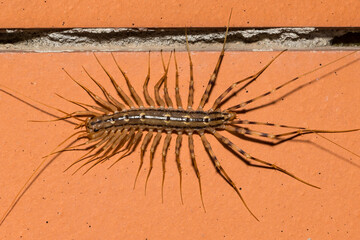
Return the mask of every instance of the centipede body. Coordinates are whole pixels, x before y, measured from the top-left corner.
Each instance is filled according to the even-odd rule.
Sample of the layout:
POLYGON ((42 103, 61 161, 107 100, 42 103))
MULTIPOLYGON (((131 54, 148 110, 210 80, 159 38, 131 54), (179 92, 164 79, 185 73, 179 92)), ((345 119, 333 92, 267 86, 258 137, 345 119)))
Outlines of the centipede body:
MULTIPOLYGON (((310 100, 303 98, 300 97, 300 102, 303 103, 298 105, 303 106, 309 106, 307 107, 300 107, 300 110, 294 110, 297 111, 309 111, 309 112, 304 114, 304 118, 306 118, 306 115, 310 115, 311 110, 316 109, 323 109, 324 113, 326 113, 332 104, 332 106, 331 107, 338 106, 333 109, 339 109, 339 107, 344 105, 344 103, 348 103, 352 101, 356 101, 357 100, 353 98, 357 96, 357 95, 353 93, 350 92, 352 91, 347 89, 347 91, 351 91, 346 93, 349 95, 353 95, 351 99, 347 100, 345 100, 349 102, 338 102, 331 104, 325 106, 320 104, 321 102, 320 103, 316 103, 316 101, 310 99, 310 100), (306 104, 306 103, 311 103, 307 105, 306 104), (318 107, 315 106, 319 104, 318 107)), ((222 79, 222 73, 225 72, 231 71, 231 70, 234 66, 235 65, 231 65, 236 61, 234 60, 232 61, 224 62, 220 73, 219 79, 213 93, 211 93, 215 96, 219 95, 223 89, 224 90, 229 84, 230 83, 223 83, 223 82, 219 80, 222 79), (222 89, 217 91, 219 92, 216 92, 218 87, 222 89), (230 62, 231 64, 228 63, 230 62)), ((175 175, 176 171, 174 171, 174 174, 173 183, 171 183, 171 180, 166 180, 166 181, 170 181, 164 186, 169 186, 169 189, 165 188, 165 204, 167 201, 171 201, 172 197, 170 196, 173 195, 175 201, 179 201, 178 191, 174 191, 174 195, 169 190, 171 185, 177 186, 176 182, 177 178, 175 175)), ((161 178, 160 170, 157 175, 155 174, 151 180, 149 187, 151 187, 151 190, 157 193, 159 192, 160 184, 159 182, 161 178)), ((281 121, 284 117, 280 116, 278 121, 276 121, 276 117, 273 113, 274 111, 271 107, 267 107, 263 109, 260 111, 264 111, 268 114, 265 115, 266 119, 260 119, 261 121, 265 121, 269 118, 274 118, 270 120, 273 122, 285 123, 281 121)), ((203 86, 201 85, 206 85, 207 77, 205 80, 201 80, 201 84, 200 81, 199 76, 195 75, 195 84, 197 84, 197 87, 195 87, 195 95, 198 99, 202 92, 203 86)), ((65 65, 64 63, 64 67, 70 72, 71 71, 74 75, 75 73, 77 79, 81 79, 83 84, 84 83, 91 85, 88 80, 85 79, 86 75, 83 79, 80 75, 82 74, 77 75, 79 73, 79 69, 81 69, 81 66, 71 67, 65 65)), ((303 91, 307 93, 305 95, 309 94, 309 91, 312 92, 314 88, 319 88, 324 91, 326 90, 322 87, 319 86, 323 86, 321 80, 320 81, 305 88, 299 92, 303 91)), ((44 128, 44 125, 47 126, 54 126, 54 124, 50 123, 51 124, 43 124, 25 123, 25 125, 28 125, 29 129, 33 129, 34 131, 34 125, 36 129, 44 128)), ((180 75, 182 79, 182 94, 187 93, 187 86, 188 80, 186 76, 182 75, 182 72, 180 72, 180 75)), ((301 163, 305 165, 307 164, 311 165, 311 170, 314 166, 314 168, 319 167, 319 165, 312 165, 314 164, 318 164, 320 163, 315 163, 311 161, 306 160, 306 157, 298 158, 299 159, 298 163, 301 163), (303 162, 305 161, 306 163, 303 162)), ((174 158, 174 155, 171 155, 171 152, 173 148, 174 150, 174 146, 172 146, 168 152, 169 152, 168 158, 169 166, 167 171, 172 171, 171 168, 175 168, 173 170, 177 169, 175 165, 171 166, 170 163, 174 158)), ((63 83, 59 83, 57 87, 54 87, 54 92, 61 91, 65 91, 59 93, 67 97, 66 91, 67 93, 67 90, 62 90, 63 88, 64 83, 62 82, 63 83)), ((332 129, 337 127, 341 129, 345 126, 340 122, 332 121, 327 121, 332 125, 328 127, 332 129)), ((132 66, 134 67, 129 66, 125 63, 123 67, 127 70, 127 74, 128 73, 130 78, 135 81, 133 76, 132 78, 131 76, 131 69, 134 68, 138 69, 141 67, 139 66, 132 66)), ((202 146, 200 141, 199 143, 199 140, 196 136, 194 137, 196 149, 196 153, 201 152, 203 147, 202 146)), ((82 65, 86 66, 88 59, 88 58, 92 58, 94 69, 99 67, 98 66, 92 57, 93 56, 84 56, 83 61, 81 65, 82 65)), ((249 172, 253 174, 260 170, 255 170, 257 171, 242 167, 241 168, 241 164, 238 165, 244 172, 242 173, 244 176, 249 176, 247 172, 249 172)), ((93 72, 92 73, 92 74, 97 75, 97 71, 98 71, 100 72, 98 78, 103 79, 102 84, 106 85, 106 76, 105 76, 101 73, 101 69, 96 69, 98 70, 93 72)), ((286 107, 286 109, 290 109, 292 107, 286 104, 292 104, 290 103, 286 103, 292 96, 288 97, 290 98, 284 98, 286 99, 279 104, 282 105, 280 109, 282 109, 284 103, 286 107)), ((49 137, 49 133, 44 134, 44 135, 39 137, 39 139, 34 138, 36 139, 33 141, 40 141, 40 139, 47 139, 47 141, 50 141, 51 137, 49 137)), ((209 197, 209 193, 205 193, 207 192, 206 187, 206 182, 207 181, 203 180, 205 198, 205 202, 210 201, 206 199, 210 198, 209 197)), ((101 59, 107 67, 111 64, 111 60, 107 62, 107 58, 111 58, 107 55, 106 57, 102 57, 101 59)), ((288 117, 286 123, 291 123, 291 121, 294 121, 294 124, 300 125, 299 124, 300 123, 295 121, 297 120, 291 117, 292 116, 287 115, 288 117)), ((194 60, 193 60, 200 69, 203 68, 201 67, 206 68, 206 66, 202 66, 202 65, 197 63, 200 61, 196 59, 197 54, 194 54, 194 60)), ((34 113, 33 109, 32 111, 30 111, 34 114, 31 116, 26 117, 26 119, 38 119, 38 113, 34 113)), ((72 132, 70 131, 65 134, 64 132, 62 137, 58 136, 53 136, 56 140, 64 138, 72 132)), ((62 123, 58 122, 60 123, 56 123, 56 127, 63 126, 61 127, 65 129, 69 126, 65 124, 67 123, 62 123)), ((153 57, 152 62, 160 62, 160 58, 154 54, 153 53, 152 59, 153 57)), ((232 58, 232 56, 235 60, 235 54, 231 53, 227 53, 224 61, 228 58, 232 58)), ((187 61, 185 53, 183 59, 184 64, 183 65, 183 69, 187 69, 187 61)), ((274 80, 274 76, 278 76, 279 73, 271 73, 271 69, 269 69, 270 73, 269 72, 270 77, 269 78, 274 80)), ((356 143, 353 143, 347 142, 349 148, 356 149, 356 143), (355 145, 355 148, 351 147, 355 145)), ((142 54, 143 59, 142 63, 142 67, 147 65, 146 64, 146 54, 142 54)), ((282 160, 277 157, 276 156, 276 161, 282 161, 282 166, 286 165, 286 162, 287 158, 282 160)), ((208 69, 204 69, 204 72, 207 72, 208 76, 211 71, 213 66, 208 66, 208 69)), ((87 178, 87 176, 82 177, 74 175, 73 179, 75 179, 72 181, 76 181, 82 178, 87 178)), ((313 123, 317 122, 311 117, 309 121, 308 119, 305 125, 313 123)), ((37 83, 33 85, 31 83, 27 83, 35 88, 42 83, 35 81, 33 81, 37 83)), ((262 60, 263 63, 269 60, 274 55, 269 53, 267 58, 266 60, 262 60)), ((352 122, 356 123, 356 119, 355 117, 352 121, 350 116, 347 116, 348 122, 352 122)), ((15 114, 14 117, 19 119, 25 118, 23 113, 18 115, 18 118, 15 114)), ((186 193, 184 193, 184 200, 186 204, 191 204, 188 199, 187 201, 186 193)), ((272 82, 270 82, 268 86, 267 85, 265 89, 271 89, 272 86, 274 86, 272 82)), ((178 61, 179 65, 181 61, 180 61, 182 53, 177 54, 178 61)), ((66 84, 70 86, 69 82, 71 81, 65 77, 64 77, 63 81, 67 82, 66 84)), ((158 77, 155 76, 151 78, 153 79, 152 85, 158 79, 159 75, 158 77)), ((204 172, 201 172, 203 178, 206 179, 206 177, 208 173, 204 172)), ((331 119, 335 119, 336 117, 331 114, 326 118, 331 119)), ((196 192, 196 196, 194 193, 194 199, 195 199, 199 200, 198 195, 197 189, 196 192)), ((137 162, 138 161, 134 160, 133 168, 137 168, 137 162)), ((249 89, 247 94, 251 94, 251 91, 257 91, 257 89, 249 89)), ((214 53, 212 57, 214 58, 214 61, 216 61, 217 55, 217 53, 214 53)), ((324 84, 328 87, 329 87, 327 79, 324 79, 324 84)), ((50 98, 49 100, 42 100, 45 101, 55 101, 55 98, 51 97, 50 98)), ((169 77, 169 85, 173 85, 172 81, 170 79, 172 79, 173 78, 169 77)), ((143 72, 142 76, 146 76, 146 66, 143 72)), ((235 171, 229 170, 227 171, 233 172, 232 175, 236 174, 239 171, 235 171)), ((308 151, 308 145, 304 146, 304 151, 308 151)), ((37 153, 37 155, 43 155, 47 153, 46 151, 41 153, 37 153)), ((75 85, 74 90, 75 92, 79 92, 79 90, 75 85)), ((281 110, 280 111, 276 111, 279 115, 284 114, 281 110)), ((48 182, 51 180, 57 181, 57 179, 55 178, 49 178, 48 182)), ((64 74, 60 72, 62 71, 53 70, 58 74, 64 74)), ((232 70, 232 71, 234 75, 232 76, 236 76, 237 72, 237 71, 232 70)), ((240 184, 240 186, 244 189, 246 185, 247 184, 240 184)), ((246 77, 248 73, 252 74, 254 72, 248 72, 242 76, 246 77)), ((285 149, 280 146, 281 151, 290 151, 285 149)), ((182 150, 182 154, 186 157, 186 151, 182 150)), ((157 64, 159 65, 158 71, 161 72, 161 64, 157 64)), ((231 158, 231 155, 227 155, 226 159, 233 158, 233 155, 231 158)), ((267 81, 265 76, 260 80, 262 81, 267 81)), ((336 86, 339 88, 342 88, 343 83, 336 86)), ((342 71, 346 71, 346 67, 344 70, 339 71, 338 75, 340 75, 342 71)), ((38 149, 43 150, 43 146, 38 146, 38 149)), ((68 158, 67 156, 73 156, 72 154, 68 155, 69 154, 63 154, 68 158)), ((73 106, 69 105, 65 106, 73 109, 73 106)), ((356 134, 352 134, 354 140, 355 138, 356 140, 356 134)), ((339 164, 339 168, 344 167, 343 164, 339 164)), ((21 90, 21 86, 16 86, 17 89, 21 90)), ((67 165, 71 160, 66 164, 61 164, 62 166, 63 167, 67 165)), ((190 168, 189 169, 189 175, 193 173, 192 172, 190 168)), ((309 159, 315 155, 311 154, 308 158, 309 159)), ((265 174, 268 178, 269 174, 270 173, 262 173, 265 174)), ((120 74, 117 78, 117 79, 121 79, 121 75, 120 74)), ((158 162, 157 168, 161 168, 161 167, 158 162)), ((200 170, 204 168, 205 167, 200 165, 200 170)), ((266 151, 274 151, 271 149, 266 149, 266 151)), ((171 175, 168 174, 167 177, 171 179, 171 175)), ((184 191, 186 191, 186 186, 184 183, 184 191)), ((139 81, 139 82, 144 81, 142 77, 139 81)), ((236 97, 237 98, 235 99, 243 97, 240 95, 236 97)), ((158 194, 154 194, 154 198, 155 196, 159 197, 159 195, 158 194)), ((32 78, 38 78, 39 80, 39 76, 35 76, 32 78)), ((285 178, 287 177, 281 178, 283 177, 279 177, 283 180, 287 179, 285 178)), ((141 60, 137 59, 136 62, 141 62, 141 60)), ((123 162, 117 165, 119 165, 119 166, 125 163, 123 162)), ((238 67, 239 70, 241 67, 241 63, 238 67)), ((322 151, 317 151, 315 150, 317 154, 322 151)), ((253 61, 258 62, 258 58, 253 61)), ((356 110, 354 110, 354 113, 356 117, 356 110)), ((186 141, 185 143, 184 141, 183 145, 187 145, 186 141)), ((117 71, 114 67, 113 72, 117 71)), ((57 145, 56 141, 52 144, 57 145)), ((315 75, 317 76, 321 75, 320 73, 315 75)), ((209 101, 211 104, 213 98, 209 101)), ((250 114, 256 114, 254 113, 250 113, 249 116, 252 117, 250 114)), ((342 142, 345 142, 345 139, 342 139, 342 142)), ((94 171, 100 171, 95 168, 94 171)), ((239 179, 236 179, 236 182, 239 182, 239 179)), ((260 62, 258 67, 262 67, 261 66, 260 62)), ((165 59, 169 55, 165 55, 165 59)), ((172 71, 169 75, 173 75, 172 71)), ((284 79, 288 79, 285 75, 284 79)), ((141 89, 137 88, 137 90, 141 91, 141 89)), ((320 120, 320 124, 324 124, 320 120)), ((215 140, 213 144, 217 144, 215 140)), ((255 155, 253 151, 251 155, 255 155)), ((189 180, 186 180, 184 177, 184 182, 189 180)), ((124 82, 122 82, 124 87, 125 88, 124 82)), ((262 174, 257 175, 262 177, 262 174)), ((192 180, 196 181, 195 177, 192 180)), ((107 87, 110 89, 111 85, 107 87)), ((322 103, 323 105, 324 103, 324 98, 322 103)), ((224 162, 225 167, 227 163, 224 162)), ((21 165, 17 167, 23 166, 23 164, 21 164, 21 165)), ((56 177, 59 178, 60 174, 56 177)), ((247 56, 247 59, 249 59, 249 56, 247 56)), ((284 56, 285 59, 288 56, 284 56)), ((311 67, 310 67, 306 69, 311 69, 311 67)), ((20 142, 20 139, 16 141, 20 142)), ((248 148, 252 146, 246 146, 248 148)), ((297 149, 300 146, 296 146, 297 149)), ((7 160, 10 157, 6 157, 7 160)), ((200 163, 204 164, 204 161, 200 163)), ((210 162, 206 163, 210 165, 210 162)), ((246 182, 246 177, 244 177, 244 178, 246 182)), ((213 186, 214 189, 217 186, 213 186)), ((197 74, 196 71, 195 69, 195 74, 197 74)), ((90 171, 90 176, 92 176, 91 173, 90 171)), ((302 73, 301 71, 297 73, 302 73)), ((336 92, 335 90, 335 96, 336 94, 337 90, 336 92)), ((174 138, 173 140, 173 145, 174 143, 174 138)), ((221 148, 218 148, 218 152, 219 150, 221 148)), ((155 172, 155 168, 154 168, 154 174, 155 172)), ((211 181, 209 182, 213 181, 215 180, 209 180, 211 181)), ((30 139, 30 136, 27 138, 30 139)), ((79 93, 80 95, 83 93, 79 93)), ((227 165, 230 166, 231 169, 231 165, 227 165)), ((63 61, 66 62, 67 60, 63 61)), ((321 60, 317 60, 320 61, 321 63, 321 60)), ((137 153, 133 154, 136 155, 137 153)), ((205 157, 207 158, 206 154, 205 157)), ((122 59, 122 57, 119 58, 122 59)), ((92 69, 92 67, 89 68, 92 69)), ((49 96, 51 96, 50 93, 49 96)), ((36 155, 35 152, 34 155, 36 155)), ((207 169, 210 170, 210 168, 207 169)), ((213 175, 213 173, 210 174, 213 175)), ((301 175, 304 176, 304 174, 301 175)), ((171 72, 171 67, 170 70, 171 72)), ((151 86, 151 81, 150 84, 151 86)), ((322 94, 317 94, 320 95, 322 94)), ((8 110, 10 109, 5 109, 8 110)), ((348 136, 350 135, 345 135, 348 136)), ((246 144, 248 143, 243 143, 246 144)))

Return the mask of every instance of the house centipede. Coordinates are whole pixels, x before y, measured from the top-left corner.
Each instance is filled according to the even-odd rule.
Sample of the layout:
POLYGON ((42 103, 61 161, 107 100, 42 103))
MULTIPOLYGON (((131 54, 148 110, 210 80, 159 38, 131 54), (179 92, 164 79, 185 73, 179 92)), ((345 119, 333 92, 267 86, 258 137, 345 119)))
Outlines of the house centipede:
MULTIPOLYGON (((164 74, 157 82, 154 88, 154 100, 150 95, 148 88, 150 77, 150 67, 143 86, 145 104, 133 87, 129 79, 118 63, 112 53, 112 57, 125 80, 130 93, 130 97, 123 90, 95 55, 96 60, 108 77, 120 98, 115 98, 94 78, 84 69, 89 78, 96 84, 103 93, 104 97, 100 97, 75 79, 65 70, 66 74, 90 96, 96 105, 87 104, 74 101, 61 96, 65 100, 82 108, 83 110, 70 113, 54 108, 65 115, 54 120, 55 121, 68 120, 79 121, 75 129, 80 129, 66 140, 76 137, 75 141, 88 140, 79 144, 52 151, 48 156, 69 151, 88 151, 71 164, 68 169, 80 164, 75 172, 87 166, 85 173, 94 167, 115 157, 112 166, 131 154, 140 146, 141 151, 139 167, 135 178, 134 187, 144 162, 144 153, 150 148, 150 167, 146 178, 145 190, 153 167, 154 155, 165 132, 165 138, 162 150, 162 199, 166 168, 166 158, 169 145, 172 140, 172 134, 176 134, 175 146, 176 160, 180 181, 180 197, 183 202, 182 189, 182 173, 180 155, 183 135, 187 135, 191 160, 198 182, 202 205, 205 211, 204 201, 202 195, 202 186, 200 174, 195 156, 193 135, 199 135, 202 143, 209 155, 210 159, 216 170, 221 176, 234 190, 246 208, 257 221, 258 219, 248 206, 238 188, 222 166, 208 140, 207 135, 213 135, 221 144, 225 145, 247 164, 251 166, 259 164, 263 167, 281 172, 297 180, 314 188, 318 187, 298 177, 281 167, 261 159, 254 157, 236 145, 230 140, 219 132, 224 131, 246 136, 254 136, 283 142, 307 134, 334 133, 340 133, 356 131, 360 129, 353 129, 337 131, 312 129, 307 128, 244 120, 238 116, 244 107, 262 98, 267 96, 308 74, 342 59, 351 53, 284 83, 273 89, 251 99, 222 110, 221 107, 224 102, 236 95, 231 92, 239 92, 259 78, 262 74, 284 51, 277 55, 258 72, 234 83, 225 90, 215 101, 209 109, 204 110, 217 78, 224 55, 229 25, 228 23, 222 48, 219 58, 198 106, 194 108, 194 85, 193 68, 188 41, 186 37, 186 46, 188 54, 190 69, 189 93, 186 107, 184 107, 179 88, 179 78, 176 59, 176 53, 172 52, 167 63, 162 62, 164 74), (175 105, 168 92, 167 82, 169 65, 173 57, 176 71, 175 105), (264 125, 292 129, 289 133, 273 134, 255 131, 240 125, 264 125), (163 87, 163 97, 159 95, 161 87, 163 87), (244 84, 240 89, 235 90, 240 84, 244 84)), ((2 224, 13 206, 13 204, 1 219, 0 224, 2 224)), ((17 196, 13 203, 17 201, 17 196)))

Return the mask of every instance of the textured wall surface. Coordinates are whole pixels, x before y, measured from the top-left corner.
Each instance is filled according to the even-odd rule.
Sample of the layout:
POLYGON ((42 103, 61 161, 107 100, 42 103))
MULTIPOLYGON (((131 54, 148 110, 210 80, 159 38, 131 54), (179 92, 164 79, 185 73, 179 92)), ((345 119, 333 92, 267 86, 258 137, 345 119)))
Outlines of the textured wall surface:
MULTIPOLYGON (((82 155, 71 152, 57 156, 25 193, 0 227, 0 239, 265 239, 356 239, 360 234, 358 223, 360 212, 358 197, 360 193, 360 158, 315 135, 306 135, 276 146, 270 146, 223 133, 251 155, 280 166, 322 189, 311 188, 279 172, 247 166, 213 137, 208 137, 220 162, 239 188, 248 205, 261 222, 256 221, 248 212, 234 191, 216 172, 197 135, 195 138, 195 151, 201 175, 206 214, 202 208, 197 180, 191 164, 186 136, 183 142, 181 157, 183 168, 183 187, 184 205, 180 204, 179 179, 175 161, 175 134, 168 152, 166 177, 164 191, 164 203, 161 202, 161 152, 163 140, 157 150, 153 172, 150 178, 147 195, 144 195, 144 185, 149 163, 149 152, 145 156, 145 162, 134 191, 133 184, 139 162, 139 150, 107 170, 111 162, 102 164, 83 176, 81 171, 72 177, 72 170, 64 173, 64 169, 82 155)), ((74 111, 78 108, 57 97, 55 93, 82 102, 91 103, 85 92, 71 81, 61 69, 65 68, 74 77, 96 92, 101 93, 83 71, 82 65, 109 90, 114 93, 110 83, 91 52, 61 52, 55 53, 43 50, 38 54, 30 46, 30 52, 11 52, 12 48, 0 53, 0 143, 0 215, 4 212, 18 191, 45 156, 63 140, 74 132, 73 125, 65 122, 52 122, 40 123, 27 121, 53 119, 47 113, 58 113, 3 86, 8 87, 36 100, 67 111, 74 111)), ((190 5, 190 1, 145 4, 140 1, 127 2, 104 1, 101 5, 87 1, 46 1, 41 2, 21 1, 1 1, 0 28, 107 27, 220 27, 225 26, 231 7, 233 7, 232 27, 273 27, 285 26, 298 27, 359 27, 359 15, 354 13, 358 1, 341 2, 333 1, 315 3, 304 1, 277 4, 272 2, 239 4, 234 1, 197 1, 190 5)), ((243 119, 307 127, 314 129, 344 130, 359 127, 360 83, 359 79, 360 53, 356 52, 343 59, 303 78, 248 107, 261 106, 278 99, 276 104, 269 105, 239 116, 243 119)), ((223 106, 231 106, 259 95, 289 80, 351 53, 347 50, 331 51, 315 51, 308 45, 308 51, 289 51, 280 56, 257 81, 223 106)), ((210 97, 209 104, 233 82, 255 73, 270 61, 279 52, 227 51, 216 85, 210 97)), ((209 51, 195 51, 191 53, 194 65, 196 107, 218 58, 222 46, 219 42, 209 51)), ((142 94, 142 84, 147 73, 147 52, 126 51, 113 53, 138 91, 142 94)), ((184 105, 187 99, 189 75, 188 55, 182 48, 176 54, 179 67, 181 93, 184 105)), ((360 132, 335 134, 325 134, 329 139, 359 154, 360 132)), ((127 90, 125 82, 108 52, 95 53, 121 86, 127 90)), ((155 83, 163 73, 159 51, 151 52, 150 94, 155 83)), ((174 63, 172 59, 169 74, 169 92, 174 97, 174 63)), ((288 131, 276 128, 256 128, 260 130, 274 133, 288 131)), ((164 44, 159 37, 159 48, 164 44)), ((170 52, 164 52, 166 61, 170 52)))

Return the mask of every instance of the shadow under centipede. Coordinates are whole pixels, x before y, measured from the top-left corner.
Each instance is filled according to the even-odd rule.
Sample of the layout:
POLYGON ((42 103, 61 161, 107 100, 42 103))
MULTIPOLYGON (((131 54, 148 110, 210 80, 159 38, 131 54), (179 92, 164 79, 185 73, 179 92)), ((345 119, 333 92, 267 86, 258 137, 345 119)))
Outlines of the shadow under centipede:
POLYGON ((348 164, 349 164, 360 169, 360 164, 358 164, 348 159, 333 151, 329 148, 324 147, 314 142, 311 141, 307 142, 313 145, 313 146, 319 148, 317 149, 321 149, 321 150, 326 152, 331 155, 332 155, 341 160, 347 163, 348 164))

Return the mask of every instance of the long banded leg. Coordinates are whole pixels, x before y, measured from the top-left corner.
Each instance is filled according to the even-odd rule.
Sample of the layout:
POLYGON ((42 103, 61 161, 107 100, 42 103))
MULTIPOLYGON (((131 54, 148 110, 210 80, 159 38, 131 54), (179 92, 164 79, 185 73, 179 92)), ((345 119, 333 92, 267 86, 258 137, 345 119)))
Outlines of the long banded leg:
POLYGON ((116 107, 102 99, 77 81, 64 69, 62 70, 77 84, 82 88, 83 88, 88 95, 101 107, 105 109, 103 110, 108 110, 108 112, 111 112, 116 111, 116 107))
POLYGON ((154 87, 154 91, 155 97, 156 102, 159 107, 163 108, 165 107, 165 103, 164 100, 161 99, 159 92, 161 86, 164 81, 166 80, 169 66, 170 61, 172 53, 172 51, 169 58, 169 61, 166 69, 163 75, 160 79, 156 84, 154 87))
POLYGON ((182 184, 182 170, 180 158, 180 150, 182 143, 182 132, 178 132, 177 134, 176 144, 175 148, 176 162, 179 175, 180 190, 180 194, 182 205, 183 203, 182 184))
POLYGON ((246 203, 235 184, 222 167, 220 163, 217 159, 212 149, 210 144, 206 138, 204 134, 205 133, 200 133, 201 139, 205 148, 209 155, 211 160, 213 163, 217 171, 224 179, 236 192, 246 208, 254 218, 258 221, 260 221, 258 219, 250 209, 247 205, 246 203))
POLYGON ((192 165, 194 169, 196 176, 198 180, 199 187, 201 200, 204 211, 206 212, 206 210, 203 199, 202 188, 200 173, 199 171, 195 157, 194 146, 193 134, 192 133, 188 133, 188 141, 190 154, 192 165))
MULTIPOLYGON (((319 134, 318 130, 307 129, 303 127, 290 126, 286 125, 263 122, 260 122, 244 120, 233 120, 235 121, 231 121, 231 125, 236 124, 262 125, 271 126, 283 128, 287 128, 298 129, 298 131, 289 132, 284 134, 290 137, 285 138, 281 138, 281 136, 272 134, 264 133, 260 133, 260 136, 264 137, 268 137, 272 139, 276 139, 280 141, 274 142, 271 143, 274 144, 279 144, 295 138, 299 136, 307 134, 311 134, 313 133, 326 140, 330 142, 348 152, 360 158, 360 155, 350 150, 331 140, 330 139, 319 134)), ((343 130, 332 132, 334 131, 326 131, 326 133, 339 133, 346 132, 359 131, 360 129, 351 129, 347 130, 343 130)), ((243 132, 242 127, 234 126, 238 128, 234 131, 242 135, 241 131, 242 133, 243 132)), ((224 130, 228 130, 226 126, 224 130)), ((257 135, 259 134, 255 134, 253 135, 257 135)), ((232 131, 233 129, 229 130, 232 131)))
POLYGON ((236 124, 253 125, 263 125, 277 127, 285 128, 302 129, 306 129, 303 127, 291 126, 280 124, 271 123, 265 122, 252 121, 248 120, 242 120, 236 119, 232 121, 231 120, 231 124, 236 124))
POLYGON ((187 29, 185 29, 186 47, 188 55, 189 60, 190 72, 189 90, 188 99, 188 104, 187 109, 192 109, 194 100, 194 82, 193 69, 193 65, 191 57, 191 53, 190 52, 188 40, 187 29))
POLYGON ((166 159, 167 153, 171 139, 171 131, 167 132, 166 138, 165 138, 163 147, 162 152, 162 168, 163 172, 162 181, 162 186, 161 191, 162 201, 163 203, 163 193, 165 177, 166 169, 166 159))
POLYGON ((249 135, 263 137, 273 139, 275 138, 275 135, 273 134, 266 133, 253 130, 250 129, 237 126, 233 126, 227 125, 225 126, 225 130, 226 130, 230 132, 235 132, 241 135, 249 135))
POLYGON ((158 131, 151 146, 150 153, 150 164, 148 173, 145 184, 145 195, 146 193, 147 186, 148 180, 149 178, 153 167, 153 163, 155 151, 157 147, 159 144, 160 140, 162 136, 162 134, 160 130, 158 130, 158 131))
MULTIPOLYGON (((215 101, 211 109, 214 110, 218 109, 221 105, 225 96, 230 93, 230 91, 234 89, 239 84, 248 80, 251 80, 238 90, 235 92, 237 93, 253 82, 270 66, 280 55, 286 51, 287 50, 283 50, 271 60, 268 64, 255 74, 245 78, 241 80, 234 83, 219 96, 215 101)), ((225 101, 227 101, 232 97, 235 95, 233 94, 229 96, 225 101)))
MULTIPOLYGON (((83 103, 76 101, 68 99, 64 97, 59 94, 55 93, 57 96, 71 103, 81 107, 85 109, 83 110, 90 111, 87 107, 92 108, 95 110, 100 111, 100 112, 104 111, 104 109, 97 106, 92 105, 83 103)), ((109 111, 107 110, 106 109, 104 113, 106 113, 109 111)), ((98 114, 99 116, 102 114, 98 114)))
POLYGON ((143 86, 143 91, 144 97, 146 101, 150 107, 155 107, 155 103, 153 99, 150 96, 148 90, 148 84, 150 77, 150 52, 149 50, 148 63, 148 72, 145 80, 143 86))
POLYGON ((141 99, 130 82, 125 72, 123 71, 118 63, 115 58, 112 52, 111 55, 118 68, 122 74, 125 79, 130 92, 135 102, 139 107, 143 107, 144 105, 141 99))
POLYGON ((181 98, 179 87, 179 75, 177 62, 175 52, 175 48, 174 50, 174 54, 175 70, 175 90, 176 100, 177 108, 179 109, 183 109, 181 98))
POLYGON ((213 129, 209 130, 220 142, 228 146, 229 148, 242 157, 248 160, 252 160, 256 162, 258 162, 267 166, 271 168, 272 169, 282 172, 299 181, 303 183, 312 187, 320 189, 320 188, 301 179, 297 177, 293 174, 282 168, 276 165, 257 158, 251 156, 243 150, 242 149, 238 147, 227 138, 216 131, 216 130, 213 129))
POLYGON ((308 129, 301 129, 294 131, 292 131, 284 133, 279 134, 275 134, 274 137, 277 138, 284 136, 292 135, 295 134, 295 135, 300 134, 300 135, 310 133, 342 133, 358 131, 360 130, 360 128, 356 129, 340 130, 326 130, 308 129))
POLYGON ((227 26, 225 36, 223 45, 222 50, 219 57, 215 68, 212 75, 211 76, 207 86, 201 99, 198 109, 201 110, 202 110, 206 103, 209 97, 211 91, 214 85, 218 75, 221 65, 224 55, 226 42, 228 33, 232 10, 231 10, 227 26))
POLYGON ((135 178, 134 185, 133 189, 135 189, 136 183, 141 169, 144 161, 144 156, 146 149, 152 138, 153 134, 153 129, 149 129, 149 131, 146 135, 142 143, 141 147, 140 162, 138 170, 135 178))
MULTIPOLYGON (((173 103, 169 95, 168 90, 167 84, 168 80, 167 82, 168 79, 167 74, 164 81, 164 96, 165 102, 169 108, 173 108, 173 103)), ((164 71, 167 72, 168 67, 169 69, 169 63, 167 68, 166 70, 165 64, 163 59, 163 55, 161 50, 161 55, 164 71)), ((170 58, 169 61, 170 63, 170 58)), ((171 56, 170 57, 171 59, 171 56)))
POLYGON ((95 54, 94 55, 94 56, 99 64, 110 80, 112 84, 116 90, 119 95, 130 108, 134 108, 135 106, 131 99, 129 98, 116 82, 115 80, 105 68, 99 60, 95 54))
POLYGON ((114 98, 111 94, 107 92, 105 88, 89 74, 87 70, 83 67, 82 67, 85 72, 88 76, 101 90, 108 101, 108 102, 112 103, 120 112, 123 109, 125 109, 125 106, 114 98))
POLYGON ((251 135, 269 138, 272 139, 278 139, 284 136, 295 135, 302 135, 314 133, 343 133, 350 132, 359 131, 360 129, 336 130, 321 130, 315 129, 299 128, 281 125, 284 127, 289 128, 294 128, 299 130, 278 134, 271 134, 257 131, 251 130, 250 129, 237 126, 232 126, 226 125, 224 129, 231 132, 235 132, 242 135, 251 135))
POLYGON ((228 108, 227 110, 235 110, 239 108, 242 108, 251 103, 255 101, 271 94, 289 84, 293 82, 318 70, 334 63, 339 61, 348 56, 355 53, 356 52, 352 52, 348 54, 347 54, 342 57, 330 62, 326 64, 316 68, 310 71, 300 75, 278 86, 271 90, 260 95, 256 97, 241 103, 228 108))

